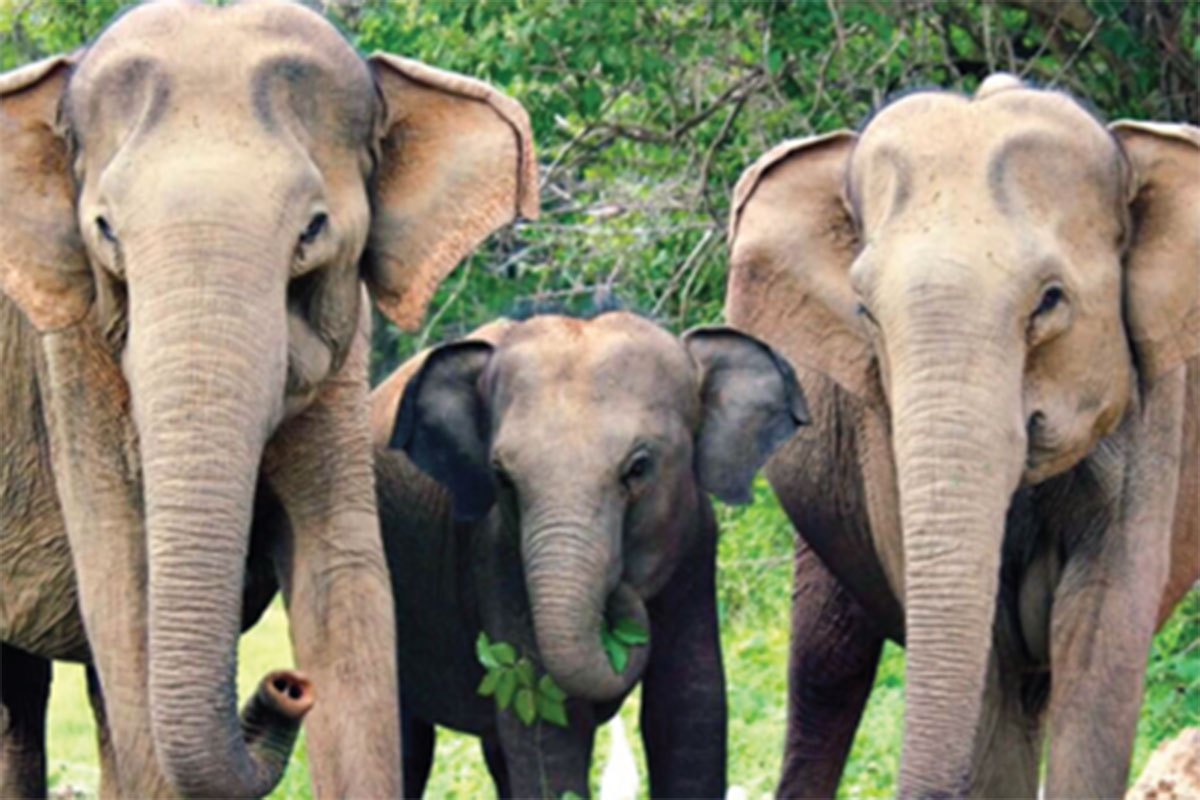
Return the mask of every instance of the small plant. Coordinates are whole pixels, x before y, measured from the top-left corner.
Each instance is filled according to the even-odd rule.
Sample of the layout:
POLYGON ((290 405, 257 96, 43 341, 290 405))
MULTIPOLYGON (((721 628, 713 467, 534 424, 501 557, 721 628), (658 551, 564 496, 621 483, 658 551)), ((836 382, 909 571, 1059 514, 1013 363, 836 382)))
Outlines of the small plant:
POLYGON ((601 641, 610 663, 615 672, 619 674, 623 672, 628 662, 629 649, 633 646, 646 644, 649 640, 649 632, 637 622, 630 618, 622 618, 610 626, 607 622, 601 629, 601 641))
POLYGON ((567 695, 547 673, 536 679, 532 662, 524 655, 518 657, 515 649, 507 642, 491 642, 486 633, 481 631, 476 642, 477 659, 487 672, 476 691, 483 697, 492 696, 501 712, 511 707, 524 725, 532 725, 539 719, 566 728, 568 724, 564 703, 567 695))

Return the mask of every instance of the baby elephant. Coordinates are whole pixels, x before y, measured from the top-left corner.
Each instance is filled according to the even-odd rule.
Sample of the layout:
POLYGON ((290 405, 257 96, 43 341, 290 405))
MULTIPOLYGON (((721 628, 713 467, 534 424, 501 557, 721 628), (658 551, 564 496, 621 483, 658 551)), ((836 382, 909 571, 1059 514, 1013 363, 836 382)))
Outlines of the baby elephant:
POLYGON ((594 730, 613 715, 639 679, 643 685, 641 721, 653 797, 721 797, 725 794, 726 706, 715 597, 716 524, 706 490, 731 503, 749 500, 752 476, 770 454, 808 420, 806 402, 789 365, 767 345, 729 328, 697 328, 679 340, 638 316, 614 311, 588 321, 556 316, 492 323, 467 338, 413 358, 374 392, 371 406, 382 529, 395 592, 404 733, 405 795, 419 796, 432 766, 434 723, 478 735, 500 796, 559 797, 569 791, 585 796, 594 730), (485 672, 475 646, 481 630, 494 645, 482 657, 493 665, 485 672))

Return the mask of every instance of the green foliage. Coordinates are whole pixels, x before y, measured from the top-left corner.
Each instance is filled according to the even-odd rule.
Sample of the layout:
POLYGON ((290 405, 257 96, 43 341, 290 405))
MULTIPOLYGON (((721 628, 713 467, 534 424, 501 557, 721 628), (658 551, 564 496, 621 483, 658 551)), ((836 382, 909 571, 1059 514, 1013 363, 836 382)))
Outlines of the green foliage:
MULTIPOLYGON (((720 319, 723 299, 725 226, 731 189, 742 169, 780 140, 857 125, 890 96, 907 88, 935 86, 970 92, 989 71, 1010 70, 1036 83, 1070 90, 1109 118, 1200 119, 1200 4, 1102 0, 1040 1, 937 0, 797 2, 731 0, 631 2, 536 0, 309 0, 334 20, 361 51, 388 50, 490 81, 519 99, 530 113, 541 166, 542 218, 499 232, 442 287, 418 336, 403 336, 377 315, 371 371, 376 380, 420 347, 468 332, 497 316, 553 307, 579 311, 614 299, 653 316, 674 330, 720 319)), ((73 48, 93 37, 126 0, 0 0, 0 69, 73 48)))
POLYGON ((542 675, 540 679, 535 679, 535 671, 532 662, 525 656, 518 657, 514 648, 508 643, 490 641, 486 633, 481 631, 476 641, 476 657, 485 670, 485 674, 477 689, 478 694, 485 697, 493 696, 499 710, 504 711, 510 708, 525 725, 531 725, 539 718, 555 725, 566 727, 568 723, 565 707, 566 695, 549 675, 542 675))
POLYGON ((643 645, 649 642, 649 632, 633 619, 629 618, 622 618, 610 626, 607 621, 601 629, 601 644, 614 671, 618 674, 623 672, 628 662, 629 649, 633 646, 643 645))

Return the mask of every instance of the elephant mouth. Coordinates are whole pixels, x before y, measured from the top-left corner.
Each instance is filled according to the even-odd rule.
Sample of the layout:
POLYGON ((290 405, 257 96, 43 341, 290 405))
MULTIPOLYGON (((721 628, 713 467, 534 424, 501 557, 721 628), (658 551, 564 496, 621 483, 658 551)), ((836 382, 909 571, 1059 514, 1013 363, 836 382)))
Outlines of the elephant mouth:
POLYGON ((1036 412, 1029 417, 1026 429, 1027 437, 1027 452, 1021 482, 1025 485, 1035 485, 1071 468, 1086 455, 1091 446, 1086 437, 1076 437, 1051 424, 1044 413, 1036 412))
POLYGON ((1070 469, 1086 455, 1088 448, 1086 444, 1067 447, 1052 447, 1031 442, 1028 450, 1021 481, 1025 485, 1035 485, 1070 469))

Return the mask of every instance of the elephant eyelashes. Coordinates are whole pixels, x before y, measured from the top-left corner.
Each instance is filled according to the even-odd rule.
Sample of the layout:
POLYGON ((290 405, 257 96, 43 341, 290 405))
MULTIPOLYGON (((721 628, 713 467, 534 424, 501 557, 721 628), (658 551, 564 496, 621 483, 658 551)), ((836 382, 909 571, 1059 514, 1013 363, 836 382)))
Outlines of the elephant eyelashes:
POLYGON ((95 223, 100 234, 103 239, 113 244, 117 243, 117 239, 107 219, 103 216, 96 216, 95 223))
POLYGON ((326 227, 328 222, 328 215, 322 212, 314 215, 300 237, 300 244, 311 244, 321 234, 326 227))

